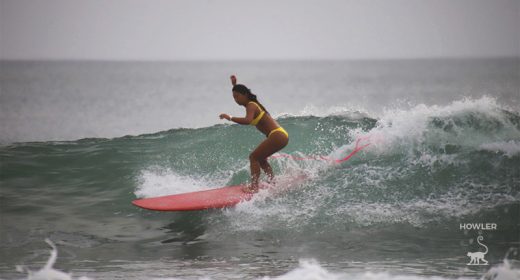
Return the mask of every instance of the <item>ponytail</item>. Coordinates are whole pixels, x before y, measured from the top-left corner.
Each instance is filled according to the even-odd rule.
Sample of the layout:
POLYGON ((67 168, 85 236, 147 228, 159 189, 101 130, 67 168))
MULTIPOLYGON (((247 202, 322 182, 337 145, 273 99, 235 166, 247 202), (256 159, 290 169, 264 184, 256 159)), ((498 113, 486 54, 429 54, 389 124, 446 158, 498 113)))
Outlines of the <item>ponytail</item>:
POLYGON ((237 92, 241 94, 246 95, 248 99, 258 104, 262 109, 264 111, 269 114, 265 108, 258 100, 256 95, 251 92, 251 90, 244 85, 240 84, 236 84, 235 86, 234 84, 232 91, 237 92))

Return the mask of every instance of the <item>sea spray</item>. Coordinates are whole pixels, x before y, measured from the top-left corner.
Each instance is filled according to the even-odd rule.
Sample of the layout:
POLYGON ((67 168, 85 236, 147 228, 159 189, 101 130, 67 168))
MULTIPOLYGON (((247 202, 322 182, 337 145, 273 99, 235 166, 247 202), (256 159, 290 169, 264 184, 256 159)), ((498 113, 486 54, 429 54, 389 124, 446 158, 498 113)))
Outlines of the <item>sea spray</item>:
MULTIPOLYGON (((58 254, 58 250, 52 241, 46 238, 45 241, 52 248, 51 253, 47 262, 41 269, 36 271, 32 271, 23 266, 17 266, 17 272, 24 272, 28 273, 27 280, 72 280, 74 279, 71 274, 60 271, 53 268, 53 267, 56 262, 58 254)), ((89 278, 83 276, 75 279, 82 280, 92 280, 89 278)))

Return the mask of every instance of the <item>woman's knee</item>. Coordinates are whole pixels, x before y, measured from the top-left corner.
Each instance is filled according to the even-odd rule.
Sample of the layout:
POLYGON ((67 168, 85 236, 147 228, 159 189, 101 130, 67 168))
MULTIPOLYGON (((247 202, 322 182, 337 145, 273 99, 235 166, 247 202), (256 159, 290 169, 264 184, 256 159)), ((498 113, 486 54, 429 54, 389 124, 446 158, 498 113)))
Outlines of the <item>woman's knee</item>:
POLYGON ((250 161, 254 161, 260 163, 258 164, 262 164, 262 162, 266 161, 266 158, 261 157, 261 156, 254 152, 252 152, 249 156, 250 161))
POLYGON ((255 153, 254 152, 249 155, 249 160, 252 162, 257 162, 259 161, 255 153))
POLYGON ((259 161, 260 166, 265 167, 267 167, 269 165, 267 159, 264 159, 259 161))

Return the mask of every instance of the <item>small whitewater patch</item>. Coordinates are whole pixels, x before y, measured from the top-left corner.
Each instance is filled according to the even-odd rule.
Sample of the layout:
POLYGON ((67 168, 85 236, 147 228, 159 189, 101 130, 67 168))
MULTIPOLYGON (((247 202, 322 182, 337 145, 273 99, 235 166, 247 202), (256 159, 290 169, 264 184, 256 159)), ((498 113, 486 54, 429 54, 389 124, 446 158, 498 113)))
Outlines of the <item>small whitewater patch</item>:
POLYGON ((60 271, 53 268, 57 258, 58 254, 57 249, 52 241, 46 238, 46 242, 52 249, 50 256, 46 264, 40 270, 36 271, 32 271, 23 266, 17 266, 17 272, 25 272, 29 275, 24 279, 31 280, 71 280, 75 279, 80 280, 91 280, 93 279, 83 276, 78 278, 74 278, 71 274, 60 271))
POLYGON ((209 180, 209 178, 191 176, 189 175, 182 175, 169 168, 157 167, 154 167, 141 171, 138 180, 138 185, 134 193, 139 198, 145 198, 184 193, 205 190, 215 188, 223 185, 222 180, 209 180))
POLYGON ((354 120, 366 118, 370 118, 370 114, 366 110, 365 108, 359 107, 347 107, 335 106, 324 108, 317 107, 313 105, 308 105, 298 112, 294 113, 283 112, 273 116, 277 119, 281 119, 291 117, 307 117, 311 116, 318 117, 341 116, 350 119, 354 120))
POLYGON ((505 155, 510 158, 516 155, 520 154, 520 141, 510 140, 512 141, 505 141, 489 143, 482 144, 479 148, 482 150, 499 153, 503 153, 505 155))

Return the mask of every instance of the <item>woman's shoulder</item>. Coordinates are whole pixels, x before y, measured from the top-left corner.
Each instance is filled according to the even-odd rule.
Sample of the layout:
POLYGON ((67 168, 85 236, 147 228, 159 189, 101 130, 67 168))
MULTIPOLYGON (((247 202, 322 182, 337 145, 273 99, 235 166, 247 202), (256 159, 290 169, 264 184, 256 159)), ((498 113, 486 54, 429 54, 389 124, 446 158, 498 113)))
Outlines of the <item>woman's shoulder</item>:
POLYGON ((246 106, 249 107, 256 107, 260 109, 261 111, 261 108, 258 103, 254 102, 255 101, 251 101, 249 102, 248 102, 246 106))

